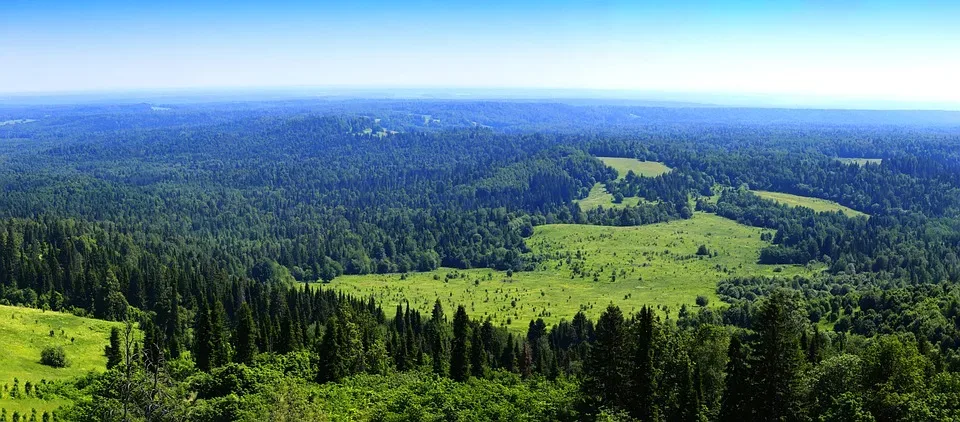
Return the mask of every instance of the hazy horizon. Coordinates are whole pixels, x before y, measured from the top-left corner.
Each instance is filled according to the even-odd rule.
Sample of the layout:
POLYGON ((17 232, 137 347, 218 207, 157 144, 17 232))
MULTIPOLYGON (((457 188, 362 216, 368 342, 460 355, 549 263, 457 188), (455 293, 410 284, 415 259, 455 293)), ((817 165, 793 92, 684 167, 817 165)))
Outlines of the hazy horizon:
POLYGON ((960 44, 960 5, 944 1, 920 1, 906 5, 890 1, 742 1, 616 2, 506 2, 362 1, 349 3, 285 1, 268 2, 174 1, 162 3, 106 0, 83 5, 63 0, 11 1, 0 18, 0 62, 16 64, 0 67, 0 97, 15 98, 126 92, 211 91, 285 91, 289 95, 315 96, 317 91, 419 91, 526 92, 527 98, 539 92, 594 94, 600 98, 687 102, 733 106, 960 110, 960 44))

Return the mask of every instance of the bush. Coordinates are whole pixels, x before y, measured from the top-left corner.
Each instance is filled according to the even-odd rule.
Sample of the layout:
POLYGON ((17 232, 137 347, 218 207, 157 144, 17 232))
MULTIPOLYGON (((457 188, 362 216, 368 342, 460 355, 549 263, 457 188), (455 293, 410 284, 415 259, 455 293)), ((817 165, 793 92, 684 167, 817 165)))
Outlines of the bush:
POLYGON ((55 347, 51 346, 43 349, 41 353, 41 362, 42 364, 56 368, 61 368, 69 366, 70 363, 66 356, 65 352, 62 346, 57 346, 55 347))
POLYGON ((708 305, 709 301, 710 300, 706 297, 701 295, 698 295, 696 299, 696 304, 701 307, 704 307, 708 305))

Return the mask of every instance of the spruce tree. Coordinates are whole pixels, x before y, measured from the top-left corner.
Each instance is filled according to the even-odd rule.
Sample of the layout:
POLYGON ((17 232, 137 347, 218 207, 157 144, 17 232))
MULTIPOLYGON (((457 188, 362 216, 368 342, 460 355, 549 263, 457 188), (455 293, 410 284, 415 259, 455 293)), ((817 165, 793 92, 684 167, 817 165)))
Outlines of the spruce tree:
POLYGON ((500 356, 500 367, 505 370, 511 372, 516 372, 516 360, 514 340, 513 334, 511 332, 508 336, 507 342, 500 356))
POLYGON ((653 309, 644 306, 639 313, 635 327, 636 333, 636 343, 633 358, 633 366, 632 385, 634 398, 631 402, 631 414, 639 420, 655 420, 657 413, 657 390, 656 386, 657 372, 654 361, 655 345, 655 315, 653 309))
POLYGON ((111 330, 109 345, 105 347, 105 352, 107 359, 107 369, 111 369, 119 365, 122 361, 122 354, 120 334, 120 329, 114 326, 111 330))
POLYGON ((434 373, 443 376, 448 375, 449 352, 448 347, 448 341, 446 331, 446 321, 440 300, 437 299, 434 306, 431 319, 428 325, 427 333, 432 361, 432 366, 434 373))
POLYGON ((176 290, 172 290, 169 298, 166 324, 163 327, 167 342, 167 348, 171 358, 176 359, 180 357, 181 353, 181 342, 182 330, 180 324, 180 305, 179 296, 176 290))
POLYGON ((218 367, 230 363, 231 359, 231 351, 229 339, 229 332, 226 326, 227 322, 226 312, 220 300, 214 300, 210 315, 211 339, 211 348, 210 363, 212 367, 218 367))
POLYGON ((142 356, 145 364, 148 369, 154 372, 159 371, 161 362, 163 361, 164 353, 164 347, 163 334, 152 319, 147 319, 141 323, 141 328, 144 333, 143 350, 142 356))
POLYGON ((626 361, 629 357, 630 353, 627 340, 627 332, 623 315, 619 308, 611 304, 601 315, 595 327, 595 341, 589 350, 588 356, 585 367, 584 393, 602 404, 618 406, 624 404, 627 392, 624 387, 628 385, 629 369, 626 361))
POLYGON ((468 353, 469 319, 464 307, 460 305, 457 310, 454 317, 453 328, 453 340, 451 354, 450 371, 450 375, 453 380, 462 382, 467 380, 470 374, 468 353))
POLYGON ((524 342, 523 340, 518 355, 519 357, 518 364, 521 376, 524 378, 528 378, 532 375, 534 367, 533 360, 533 354, 532 349, 528 342, 524 342))
POLYGON ((721 401, 721 407, 719 419, 722 422, 735 422, 754 419, 754 411, 752 405, 752 399, 754 394, 751 382, 751 370, 749 360, 748 350, 741 340, 739 334, 733 334, 728 349, 728 362, 726 368, 725 388, 721 401))
POLYGON ((801 372, 805 361, 804 354, 800 347, 800 338, 803 331, 802 324, 806 317, 797 299, 782 290, 771 293, 761 305, 754 319, 754 328, 758 335, 758 340, 753 362, 753 372, 756 388, 758 417, 764 420, 797 420, 802 417, 801 388, 801 372))
POLYGON ((256 326, 251 309, 248 303, 244 302, 239 308, 236 332, 234 336, 234 345, 236 352, 235 361, 239 363, 243 363, 248 365, 252 364, 254 358, 257 352, 256 326))
POLYGON ((340 337, 338 319, 336 318, 331 318, 327 320, 322 341, 318 343, 318 348, 317 353, 320 358, 318 377, 318 382, 332 382, 337 381, 343 377, 347 372, 345 363, 343 359, 343 353, 338 338, 340 337))
POLYGON ((482 329, 479 327, 474 327, 470 345, 470 372, 472 376, 479 378, 483 378, 486 376, 487 364, 487 353, 484 344, 482 329))
POLYGON ((301 335, 300 330, 294 319, 291 315, 284 315, 281 320, 280 346, 279 351, 282 354, 298 351, 301 347, 301 343, 300 339, 301 335))
POLYGON ((208 373, 211 368, 212 342, 212 328, 210 318, 210 312, 204 299, 199 301, 194 329, 194 342, 193 355, 197 368, 208 373))

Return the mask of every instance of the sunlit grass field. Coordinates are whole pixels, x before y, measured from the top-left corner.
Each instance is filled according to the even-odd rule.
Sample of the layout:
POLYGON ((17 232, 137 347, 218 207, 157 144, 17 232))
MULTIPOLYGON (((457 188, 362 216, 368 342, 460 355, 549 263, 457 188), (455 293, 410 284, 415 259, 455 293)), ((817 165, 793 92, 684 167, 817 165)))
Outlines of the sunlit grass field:
POLYGON ((612 194, 608 193, 604 184, 600 183, 596 183, 592 188, 587 197, 578 201, 582 210, 587 211, 598 207, 611 208, 620 208, 628 206, 636 206, 643 200, 638 197, 632 197, 624 198, 620 204, 614 203, 614 198, 612 194))
POLYGON ((830 212, 841 211, 848 216, 855 217, 868 215, 862 212, 844 206, 832 201, 777 192, 759 191, 754 191, 755 194, 766 199, 771 199, 780 203, 791 206, 797 206, 810 208, 817 212, 830 212))
POLYGON ((673 170, 660 162, 648 161, 641 161, 636 159, 613 157, 596 157, 606 165, 617 170, 619 179, 626 178, 628 171, 632 171, 639 176, 651 177, 655 177, 673 170))
MULTIPOLYGON (((103 348, 108 344, 111 327, 121 324, 75 316, 71 314, 0 305, 0 354, 0 385, 6 384, 12 389, 14 378, 18 379, 21 393, 25 383, 39 384, 41 380, 53 381, 66 379, 85 374, 89 371, 104 371, 107 363, 103 348), (54 368, 40 364, 40 355, 43 348, 58 345, 63 347, 71 365, 65 368, 54 368)), ((43 400, 27 397, 12 400, 6 390, 0 399, 0 408, 6 408, 9 416, 14 411, 29 415, 31 408, 36 408, 41 415, 43 411, 52 411, 67 401, 63 399, 43 400)))
POLYGON ((523 330, 531 320, 541 316, 548 324, 571 318, 581 309, 594 319, 608 303, 615 303, 628 312, 638 311, 642 305, 666 306, 674 317, 682 304, 694 307, 698 294, 709 298, 711 307, 719 304, 714 291, 716 282, 722 278, 737 275, 770 275, 791 276, 820 270, 797 266, 774 266, 757 264, 760 249, 768 243, 759 239, 764 230, 750 227, 711 214, 696 213, 693 219, 635 227, 609 227, 585 225, 549 225, 536 227, 534 235, 526 241, 534 252, 548 257, 535 271, 513 273, 484 269, 457 270, 443 269, 423 273, 343 276, 336 278, 327 287, 362 297, 372 296, 381 301, 389 317, 397 304, 409 300, 410 306, 428 314, 437 298, 451 314, 458 304, 464 304, 472 318, 491 318, 495 324, 523 330), (704 245, 717 256, 696 256, 699 245, 704 245))
MULTIPOLYGON (((640 176, 649 177, 655 177, 672 170, 660 162, 641 161, 634 159, 626 158, 604 157, 598 157, 604 164, 617 170, 618 174, 618 179, 622 179, 626 177, 629 170, 640 176)), ((619 208, 638 205, 643 199, 636 197, 623 198, 625 199, 619 204, 613 202, 614 196, 607 192, 605 185, 601 183, 596 183, 591 189, 587 197, 578 201, 581 209, 585 211, 596 208, 601 206, 605 208, 619 208)))

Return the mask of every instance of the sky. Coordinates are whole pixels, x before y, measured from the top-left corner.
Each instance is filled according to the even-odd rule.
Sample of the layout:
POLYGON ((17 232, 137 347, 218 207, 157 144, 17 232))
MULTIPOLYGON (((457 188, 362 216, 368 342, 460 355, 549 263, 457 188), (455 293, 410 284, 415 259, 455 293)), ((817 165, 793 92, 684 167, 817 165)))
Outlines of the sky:
POLYGON ((550 88, 760 96, 828 101, 863 100, 960 106, 960 1, 783 0, 779 1, 499 1, 437 1, 363 0, 343 2, 273 0, 269 1, 3 0, 0 4, 0 94, 208 88, 325 87, 426 88, 550 88))

